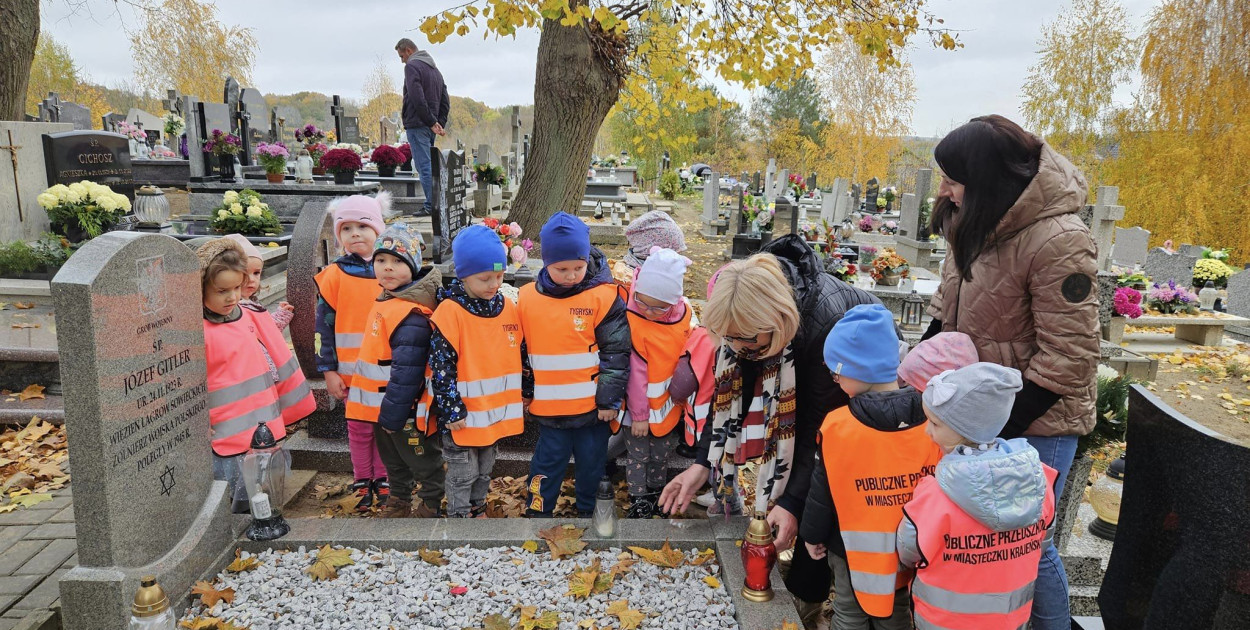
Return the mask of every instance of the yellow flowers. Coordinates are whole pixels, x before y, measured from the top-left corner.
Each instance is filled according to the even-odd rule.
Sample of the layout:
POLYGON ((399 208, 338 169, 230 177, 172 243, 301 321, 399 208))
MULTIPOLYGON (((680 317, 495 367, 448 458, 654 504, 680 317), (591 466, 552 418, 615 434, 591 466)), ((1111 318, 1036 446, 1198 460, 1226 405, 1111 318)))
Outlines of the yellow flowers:
POLYGON ((229 208, 230 213, 236 215, 241 215, 244 211, 241 204, 237 203, 232 203, 229 208))

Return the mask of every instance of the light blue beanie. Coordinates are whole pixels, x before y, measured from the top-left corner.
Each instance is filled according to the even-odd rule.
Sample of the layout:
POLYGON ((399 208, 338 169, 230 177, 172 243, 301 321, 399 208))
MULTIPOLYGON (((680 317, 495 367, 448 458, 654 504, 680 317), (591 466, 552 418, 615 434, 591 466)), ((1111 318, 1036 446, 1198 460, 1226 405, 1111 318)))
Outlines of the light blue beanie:
POLYGON ((987 362, 979 362, 962 368, 943 372, 930 380, 923 394, 923 402, 930 412, 961 436, 978 444, 991 444, 1007 423, 1014 401, 1015 394, 1022 389, 1022 377, 1018 370, 987 362))
POLYGON ((838 321, 825 339, 824 348, 824 360, 829 369, 836 374, 849 377, 870 384, 878 384, 896 381, 899 362, 898 340, 891 312, 880 304, 863 304, 852 308, 838 321))

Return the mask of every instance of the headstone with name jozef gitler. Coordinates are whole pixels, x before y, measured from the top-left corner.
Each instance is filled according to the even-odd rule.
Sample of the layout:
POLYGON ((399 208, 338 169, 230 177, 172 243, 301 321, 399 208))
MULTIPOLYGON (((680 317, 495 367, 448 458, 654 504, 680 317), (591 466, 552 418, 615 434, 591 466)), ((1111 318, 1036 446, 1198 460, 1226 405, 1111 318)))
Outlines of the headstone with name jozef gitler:
POLYGON ((67 185, 85 180, 108 186, 115 192, 122 194, 133 193, 133 173, 128 139, 120 134, 98 131, 71 131, 43 135, 44 158, 48 185, 63 184, 67 185))
POLYGON ((431 246, 432 256, 435 263, 442 263, 450 258, 452 240, 459 231, 470 224, 471 214, 466 206, 466 183, 465 172, 466 158, 463 151, 443 151, 433 146, 431 150, 434 194, 431 207, 431 218, 435 243, 431 246))
POLYGON ((234 537, 226 482, 212 480, 209 408, 198 259, 189 248, 169 236, 131 232, 111 232, 90 241, 69 259, 52 282, 64 387, 69 458, 74 474, 74 509, 79 563, 59 580, 63 627, 81 630, 123 630, 129 627, 130 605, 142 575, 155 575, 177 610, 185 605, 193 583, 227 554, 234 537))

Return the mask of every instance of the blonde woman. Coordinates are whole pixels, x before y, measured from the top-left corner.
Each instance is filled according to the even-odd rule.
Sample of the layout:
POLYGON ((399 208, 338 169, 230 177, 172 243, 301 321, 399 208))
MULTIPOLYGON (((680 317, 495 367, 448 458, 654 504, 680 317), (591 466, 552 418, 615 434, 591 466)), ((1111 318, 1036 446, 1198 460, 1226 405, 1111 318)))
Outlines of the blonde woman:
MULTIPOLYGON (((872 295, 842 282, 825 272, 814 252, 795 234, 770 242, 759 255, 727 265, 717 276, 716 289, 704 311, 704 323, 721 341, 716 362, 716 393, 709 426, 697 447, 696 463, 668 483, 660 499, 664 512, 683 511, 709 477, 722 493, 733 487, 738 467, 748 461, 756 462, 756 495, 745 499, 757 511, 767 511, 768 522, 775 528, 777 549, 787 549, 795 540, 814 465, 817 433, 826 413, 849 402, 844 392, 834 383, 823 361, 823 342, 835 323, 853 306, 880 302, 872 295)), ((798 598, 817 606, 828 596, 829 576, 828 564, 812 560, 799 543, 786 584, 798 598)), ((898 352, 893 346, 882 351, 898 352)))

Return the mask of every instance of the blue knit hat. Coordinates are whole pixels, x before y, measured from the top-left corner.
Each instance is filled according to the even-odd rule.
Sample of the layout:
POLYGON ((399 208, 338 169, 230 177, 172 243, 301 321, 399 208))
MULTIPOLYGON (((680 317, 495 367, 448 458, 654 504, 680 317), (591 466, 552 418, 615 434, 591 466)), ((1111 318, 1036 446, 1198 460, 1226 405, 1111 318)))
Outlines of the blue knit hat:
POLYGON ((871 384, 887 383, 896 381, 899 362, 897 337, 891 312, 880 304, 866 304, 853 307, 835 325, 824 342, 824 359, 831 372, 871 384))
POLYGON ((475 224, 462 229, 453 240, 452 245, 454 268, 457 278, 463 279, 481 272, 500 272, 505 270, 507 262, 507 253, 497 234, 485 225, 475 224))
POLYGON ((414 276, 418 273, 421 265, 423 244, 423 240, 419 232, 411 230, 407 224, 398 222, 388 226, 377 238, 374 245, 374 257, 379 253, 386 253, 391 254, 399 258, 409 266, 414 276))
POLYGON ((589 228, 583 221, 572 215, 562 211, 554 214, 541 229, 539 236, 544 266, 571 260, 587 260, 590 253, 589 228))

